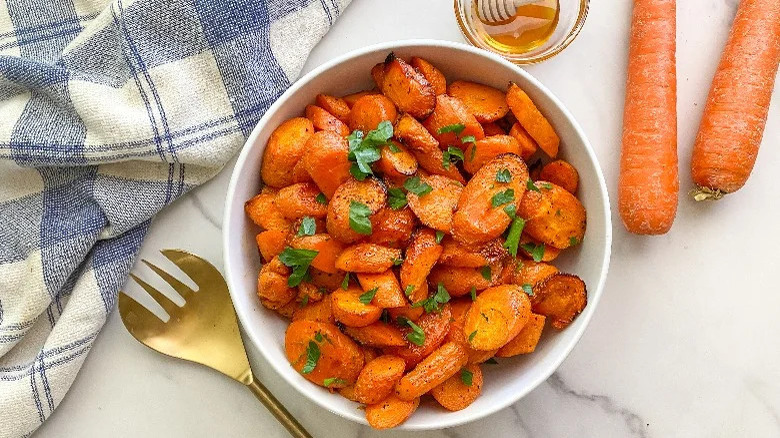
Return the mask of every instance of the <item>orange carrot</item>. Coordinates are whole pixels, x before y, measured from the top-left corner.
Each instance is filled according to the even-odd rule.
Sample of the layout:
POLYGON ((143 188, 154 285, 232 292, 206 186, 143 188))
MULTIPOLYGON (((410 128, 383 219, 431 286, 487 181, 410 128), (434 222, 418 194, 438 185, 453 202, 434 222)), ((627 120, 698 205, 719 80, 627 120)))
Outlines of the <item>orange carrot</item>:
POLYGON ((780 61, 780 3, 776 0, 741 0, 729 38, 713 81, 693 151, 691 166, 693 180, 697 187, 692 193, 695 200, 719 199, 724 195, 740 189, 746 182, 754 166, 763 134, 775 79, 780 61))
POLYGON ((670 228, 676 215, 679 185, 677 163, 676 69, 675 64, 676 37, 675 32, 676 0, 635 0, 630 41, 628 71, 623 126, 623 134, 619 188, 619 211, 627 231, 638 234, 665 234, 670 228))

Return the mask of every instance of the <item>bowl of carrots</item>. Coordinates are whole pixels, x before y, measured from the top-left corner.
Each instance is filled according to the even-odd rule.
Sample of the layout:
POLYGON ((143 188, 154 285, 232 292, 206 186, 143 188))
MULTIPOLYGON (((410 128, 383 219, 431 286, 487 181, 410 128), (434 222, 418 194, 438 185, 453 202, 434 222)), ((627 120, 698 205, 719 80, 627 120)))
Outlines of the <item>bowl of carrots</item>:
POLYGON ((371 46, 334 59, 301 78, 272 105, 249 136, 236 164, 227 193, 223 236, 225 272, 236 310, 250 342, 257 347, 279 376, 321 407, 376 429, 436 430, 476 420, 514 403, 549 377, 567 356, 582 335, 600 299, 609 264, 611 233, 609 201, 601 169, 583 132, 558 99, 528 73, 493 54, 458 43, 429 40, 411 40, 371 46))

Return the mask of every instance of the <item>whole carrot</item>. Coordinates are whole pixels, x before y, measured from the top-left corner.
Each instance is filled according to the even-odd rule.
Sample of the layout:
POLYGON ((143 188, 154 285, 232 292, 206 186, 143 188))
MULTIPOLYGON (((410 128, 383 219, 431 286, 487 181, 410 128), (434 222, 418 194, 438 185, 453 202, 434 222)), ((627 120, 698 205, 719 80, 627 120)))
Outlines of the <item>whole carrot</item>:
POLYGON ((676 216, 679 186, 677 160, 676 67, 676 0, 634 0, 634 5, 630 39, 627 83, 624 112, 621 163, 618 194, 620 215, 627 230, 637 234, 663 234, 669 230, 676 216))
POLYGON ((780 61, 780 0, 741 0, 730 34, 713 81, 693 151, 691 166, 693 180, 697 187, 692 193, 695 200, 718 199, 741 188, 747 180, 754 166, 763 134, 775 79, 780 61))

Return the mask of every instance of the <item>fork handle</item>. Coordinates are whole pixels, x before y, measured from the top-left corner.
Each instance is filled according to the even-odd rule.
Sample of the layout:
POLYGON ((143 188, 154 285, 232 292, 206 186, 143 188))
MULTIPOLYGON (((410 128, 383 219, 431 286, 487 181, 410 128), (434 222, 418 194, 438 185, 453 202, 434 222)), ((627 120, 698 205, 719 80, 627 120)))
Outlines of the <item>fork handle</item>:
POLYGON ((287 430, 294 438, 313 438, 308 432, 289 412, 274 396, 266 387, 253 378, 251 382, 247 385, 248 387, 256 397, 287 430))

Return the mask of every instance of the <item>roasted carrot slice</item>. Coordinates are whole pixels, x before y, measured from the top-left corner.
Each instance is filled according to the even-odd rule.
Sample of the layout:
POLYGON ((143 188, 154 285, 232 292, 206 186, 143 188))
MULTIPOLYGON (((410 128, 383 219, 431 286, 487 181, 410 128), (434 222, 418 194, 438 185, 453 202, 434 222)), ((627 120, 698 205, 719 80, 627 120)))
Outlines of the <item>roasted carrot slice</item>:
MULTIPOLYGON (((451 312, 449 304, 445 304, 441 307, 439 312, 425 313, 417 319, 416 323, 420 328, 424 334, 424 340, 422 346, 409 342, 404 347, 393 347, 384 349, 386 353, 398 356, 405 360, 408 370, 412 368, 424 358, 428 356, 433 351, 443 342, 449 330, 449 326, 451 322, 451 312)), ((405 325, 402 330, 406 339, 412 331, 409 326, 405 325)), ((395 311, 403 308, 397 309, 390 309, 391 314, 395 311)), ((422 308, 418 307, 414 309, 422 310, 422 308)))
POLYGON ((354 106, 355 102, 361 98, 368 95, 378 95, 382 93, 379 90, 373 89, 371 90, 366 90, 346 95, 341 98, 347 104, 350 109, 354 106))
POLYGON ((475 364, 465 366, 462 370, 451 377, 441 384, 431 390, 431 394, 441 406, 450 411, 456 411, 464 409, 474 402, 481 392, 481 388, 483 383, 483 376, 480 367, 475 364))
MULTIPOLYGON (((345 275, 345 273, 338 271, 334 273, 328 273, 311 266, 308 272, 311 278, 309 281, 319 287, 324 287, 326 290, 331 291, 340 287, 345 275)), ((334 263, 335 265, 335 258, 334 263)))
POLYGON ((467 363, 468 358, 467 353, 463 346, 457 343, 451 342, 440 346, 418 364, 409 373, 402 377, 396 386, 396 393, 401 400, 412 400, 418 398, 454 375, 467 363))
POLYGON ((562 329, 569 325, 585 307, 587 303, 587 293, 585 283, 577 276, 559 273, 548 278, 534 288, 534 294, 532 298, 532 311, 550 318, 552 326, 558 329, 562 329))
POLYGON ((578 186, 579 177, 576 168, 567 162, 562 160, 556 160, 545 165, 541 170, 539 175, 539 179, 553 183, 560 186, 571 193, 575 193, 578 186))
POLYGON ((290 221, 285 218, 276 206, 274 202, 277 192, 278 191, 269 187, 264 187, 260 193, 246 202, 244 208, 247 215, 253 223, 267 230, 289 230, 291 225, 290 221))
POLYGON ((466 315, 471 306, 472 301, 471 298, 461 298, 450 301, 452 316, 450 326, 444 342, 455 342, 463 345, 467 352, 468 356, 468 363, 481 363, 493 357, 498 350, 490 350, 486 351, 476 350, 472 348, 468 345, 468 334, 464 332, 464 328, 466 319, 466 315))
POLYGON ((445 95, 440 95, 436 97, 436 106, 433 112, 428 118, 423 121, 423 124, 439 143, 441 148, 445 149, 449 146, 453 146, 465 149, 466 145, 462 142, 461 138, 472 136, 477 140, 484 138, 484 132, 480 124, 467 108, 459 99, 445 95), (451 129, 457 126, 463 127, 459 133, 451 129))
POLYGON ((518 335, 516 336, 505 345, 499 349, 495 356, 500 357, 510 357, 522 354, 532 353, 535 349, 541 336, 545 323, 546 318, 542 315, 532 313, 528 321, 518 335))
MULTIPOLYGON (((580 243, 585 233, 586 225, 586 212, 583 206, 575 196, 561 187, 545 181, 540 181, 535 183, 543 199, 541 207, 536 210, 533 216, 529 217, 525 224, 524 233, 536 240, 559 249, 565 249, 580 243)), ((521 214, 526 208, 520 208, 521 214)))
POLYGON ((369 242, 395 248, 405 247, 410 240, 417 222, 416 215, 408 208, 403 208, 399 210, 394 210, 388 207, 385 207, 371 217, 372 229, 372 234, 369 238, 369 242))
POLYGON ((536 142, 520 124, 519 122, 515 122, 510 129, 509 135, 516 139, 521 150, 520 156, 525 160, 528 161, 533 154, 537 151, 538 147, 536 142))
POLYGON ((487 123, 482 123, 483 130, 486 137, 496 135, 504 135, 508 133, 495 122, 489 122, 487 123))
POLYGON ((350 110, 349 106, 345 100, 341 98, 324 94, 318 94, 315 99, 316 105, 322 108, 330 113, 346 124, 347 123, 350 110))
POLYGON ((409 418, 415 411, 419 405, 419 398, 409 401, 400 400, 396 395, 392 394, 380 402, 375 404, 367 405, 365 410, 366 414, 366 418, 370 426, 376 429, 387 429, 395 427, 401 424, 409 418))
POLYGON ((463 189, 462 185, 456 181, 440 175, 431 175, 420 177, 421 182, 431 187, 433 190, 420 196, 412 192, 407 193, 408 204, 411 209, 424 225, 434 229, 449 233, 451 229, 453 213, 458 202, 461 192, 463 189))
POLYGON ((326 224, 328 232, 335 238, 344 243, 353 243, 366 237, 370 234, 361 229, 360 233, 350 226, 350 210, 361 211, 367 208, 369 212, 369 219, 386 205, 386 187, 375 178, 368 178, 363 181, 357 181, 353 179, 349 179, 338 187, 329 203, 326 224))
POLYGON ((398 357, 389 355, 384 355, 378 357, 367 363, 359 375, 355 384, 355 397, 358 402, 366 404, 374 404, 383 400, 393 393, 396 383, 402 378, 405 368, 405 364, 404 360, 398 357))
POLYGON ((331 304, 331 299, 323 299, 319 301, 309 303, 301 308, 297 302, 292 317, 292 321, 305 320, 326 323, 335 324, 335 320, 332 313, 331 304))
POLYGON ((466 268, 438 265, 432 269, 428 279, 433 284, 441 283, 452 297, 468 295, 474 287, 478 292, 499 283, 503 267, 499 262, 494 265, 490 265, 479 268, 466 268))
POLYGON ((273 310, 283 307, 295 298, 297 294, 297 290, 288 286, 288 278, 291 271, 280 261, 278 257, 274 257, 270 262, 263 265, 258 276, 257 293, 262 304, 266 307, 273 310))
POLYGON ((276 230, 266 230, 256 235, 256 242, 260 253, 265 261, 269 261, 282 252, 286 244, 286 241, 290 233, 289 229, 280 229, 276 230))
POLYGON ((411 65, 424 76, 426 80, 430 83, 433 88, 436 95, 446 94, 447 90, 447 85, 445 76, 434 66, 424 59, 417 57, 411 57, 409 64, 411 65))
POLYGON ((356 327, 364 327, 376 322, 381 317, 382 309, 372 304, 365 304, 359 298, 364 294, 363 290, 355 286, 351 286, 346 290, 338 289, 332 292, 330 296, 331 302, 331 308, 335 319, 347 326, 356 327))
POLYGON ((390 53, 384 63, 384 69, 380 88, 383 94, 389 98, 398 108, 402 112, 406 112, 419 119, 424 118, 431 114, 436 104, 436 94, 433 88, 423 75, 406 62, 390 53))
POLYGON ((388 324, 379 321, 363 327, 345 327, 345 333, 364 346, 381 348, 390 347, 401 347, 408 344, 401 330, 394 325, 388 324))
POLYGON ((318 253, 312 261, 311 266, 322 271, 329 273, 337 273, 336 261, 339 256, 346 246, 336 240, 326 233, 321 233, 308 236, 294 236, 290 241, 291 248, 314 250, 318 253))
POLYGON ((305 109, 305 115, 312 123, 315 129, 319 131, 320 130, 333 131, 340 135, 345 136, 349 135, 350 131, 347 125, 335 116, 319 106, 313 105, 307 105, 305 109))
POLYGON ((461 183, 465 183, 465 180, 458 170, 456 166, 452 165, 445 167, 443 152, 439 147, 439 143, 423 125, 411 116, 407 114, 403 114, 398 120, 395 126, 394 135, 409 148, 418 161, 420 167, 431 173, 446 176, 461 183))
POLYGON ((512 112, 522 126, 537 143, 542 150, 548 155, 553 158, 557 156, 560 140, 554 129, 547 119, 542 114, 527 94, 518 86, 514 83, 510 83, 506 96, 507 102, 512 112))
POLYGON ((288 327, 285 336, 285 353, 293 368, 309 381, 321 386, 325 386, 325 379, 338 379, 349 385, 354 384, 364 364, 363 356, 359 347, 347 336, 341 333, 335 325, 302 320, 292 322, 288 327), (319 352, 318 358, 314 363, 313 368, 309 358, 315 350, 319 352))
POLYGON ((505 93, 497 89, 485 85, 467 81, 455 81, 448 86, 448 94, 462 101, 471 114, 481 123, 493 122, 502 118, 509 112, 505 93))
POLYGON ((531 260, 514 259, 513 263, 509 264, 507 267, 512 274, 511 279, 512 284, 522 285, 527 284, 533 287, 553 275, 559 272, 555 266, 544 262, 535 262, 531 260))
POLYGON ((305 146, 309 137, 314 133, 314 128, 311 122, 307 118, 297 117, 284 122, 273 131, 270 136, 264 152, 261 167, 261 176, 264 183, 272 187, 281 188, 293 183, 293 170, 296 164, 304 154, 305 146))
POLYGON ((326 216, 327 212, 327 206, 317 201, 317 197, 321 192, 317 185, 311 182, 294 184, 280 189, 275 198, 274 202, 279 212, 288 219, 294 220, 306 216, 321 218, 326 216))
POLYGON ((336 268, 346 272, 370 273, 377 274, 385 272, 393 266, 396 261, 401 259, 401 250, 368 243, 360 243, 344 249, 336 260, 335 264, 336 268))
POLYGON ((531 313, 531 303, 525 292, 518 285, 503 285, 486 289, 479 294, 467 313, 463 333, 467 333, 469 346, 478 350, 494 350, 503 346, 517 335, 527 322, 531 313))
POLYGON ((320 131, 311 136, 306 145, 306 152, 303 156, 304 166, 316 184, 328 199, 332 197, 338 187, 350 178, 349 170, 352 164, 348 159, 349 148, 348 141, 342 136, 332 131, 320 131))
POLYGON ((483 165, 500 155, 507 153, 511 153, 520 156, 522 152, 518 143, 514 137, 507 135, 495 135, 478 140, 474 143, 470 143, 464 154, 464 169, 468 172, 472 174, 476 173, 483 165))
POLYGON ((512 154, 506 154, 495 158, 483 166, 468 183, 461 194, 453 220, 453 235, 459 242, 468 246, 484 244, 500 236, 509 225, 512 219, 504 209, 509 205, 513 205, 517 208, 525 192, 528 179, 528 172, 525 164, 519 156, 512 154))
POLYGON ((459 243, 450 236, 445 236, 441 242, 443 250, 437 263, 444 266, 471 268, 480 268, 484 266, 498 263, 508 255, 500 239, 495 239, 485 244, 474 249, 465 246, 459 243))
POLYGON ((392 101, 385 96, 377 94, 363 96, 352 105, 350 112, 348 125, 351 130, 359 130, 366 132, 376 129, 381 122, 386 121, 394 124, 397 117, 397 111, 392 101))
POLYGON ((397 142, 391 140, 390 145, 382 148, 380 152, 380 158, 376 165, 377 170, 386 176, 393 178, 405 178, 412 175, 417 171, 418 165, 417 159, 404 146, 397 142))
POLYGON ((397 278, 393 271, 389 269, 380 273, 361 273, 357 275, 358 280, 364 291, 376 290, 372 303, 382 308, 389 308, 402 307, 408 304, 397 278))
POLYGON ((427 298, 427 288, 423 290, 422 285, 426 283, 426 279, 432 268, 436 263, 442 251, 441 245, 436 242, 435 232, 432 229, 422 228, 413 234, 412 240, 406 252, 406 257, 401 266, 400 273, 401 285, 404 291, 410 290, 407 294, 412 303, 416 303, 427 298))

